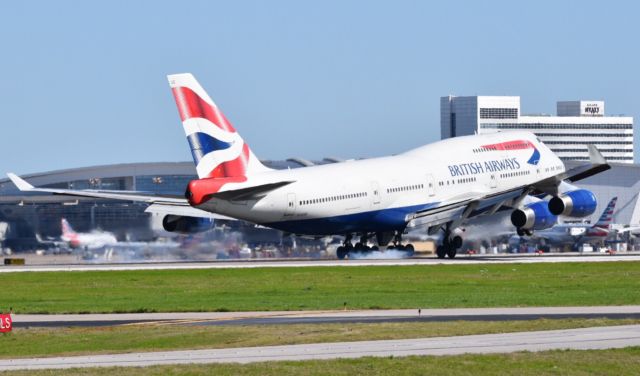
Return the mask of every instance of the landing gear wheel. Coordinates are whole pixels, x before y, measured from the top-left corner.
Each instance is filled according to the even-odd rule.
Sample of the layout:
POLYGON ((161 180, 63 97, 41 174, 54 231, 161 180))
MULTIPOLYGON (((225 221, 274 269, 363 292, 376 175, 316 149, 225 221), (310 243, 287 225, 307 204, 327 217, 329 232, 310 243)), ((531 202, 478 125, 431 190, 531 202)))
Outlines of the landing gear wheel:
POLYGON ((408 244, 404 246, 404 250, 406 253, 408 258, 414 255, 415 251, 414 247, 412 244, 408 244))
POLYGON ((450 242, 450 247, 454 249, 455 250, 459 249, 461 246, 462 248, 463 240, 460 236, 456 236, 452 238, 450 242))
POLYGON ((447 249, 446 253, 448 257, 452 259, 455 258, 455 257, 457 253, 457 248, 451 246, 447 249))
POLYGON ((436 249, 436 254, 439 259, 443 259, 445 258, 447 253, 445 248, 441 245, 438 245, 436 249))
POLYGON ((517 235, 521 237, 528 236, 532 236, 533 234, 533 230, 530 230, 519 228, 517 230, 517 235))
POLYGON ((343 246, 339 246, 336 251, 336 252, 338 259, 345 259, 346 256, 349 252, 350 251, 343 246))

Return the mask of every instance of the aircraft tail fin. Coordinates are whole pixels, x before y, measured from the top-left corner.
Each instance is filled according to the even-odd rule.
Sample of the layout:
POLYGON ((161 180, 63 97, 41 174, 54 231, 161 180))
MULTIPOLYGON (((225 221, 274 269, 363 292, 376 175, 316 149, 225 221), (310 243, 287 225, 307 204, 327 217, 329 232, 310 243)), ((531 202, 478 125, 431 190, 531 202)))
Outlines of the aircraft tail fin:
POLYGON ((261 163, 221 111, 191 73, 187 73, 169 75, 168 79, 190 147, 199 178, 245 178, 252 174, 271 170, 261 163))
POLYGON ((615 207, 617 201, 617 197, 613 197, 608 204, 596 223, 595 223, 594 227, 603 228, 608 228, 612 221, 615 207))
POLYGON ((61 220, 61 224, 62 232, 63 236, 67 236, 72 235, 76 233, 72 227, 69 223, 65 218, 62 218, 61 220))

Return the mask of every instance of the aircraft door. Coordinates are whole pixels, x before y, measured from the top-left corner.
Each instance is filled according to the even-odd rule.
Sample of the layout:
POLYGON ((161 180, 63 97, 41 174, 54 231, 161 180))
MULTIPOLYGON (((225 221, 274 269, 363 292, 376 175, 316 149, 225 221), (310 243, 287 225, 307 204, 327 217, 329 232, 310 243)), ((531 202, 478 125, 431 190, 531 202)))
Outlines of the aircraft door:
POLYGON ((433 176, 434 175, 428 174, 427 177, 427 185, 428 195, 430 196, 434 196, 435 194, 435 182, 433 176))
POLYGON ((285 209, 285 216, 291 216, 295 213, 296 207, 296 194, 294 193, 288 193, 287 196, 287 205, 285 209))
POLYGON ((497 186, 497 182, 495 174, 491 174, 490 177, 490 188, 496 188, 497 186))
POLYGON ((380 196, 379 182, 374 181, 372 183, 371 181, 372 195, 372 205, 379 205, 381 201, 380 196))

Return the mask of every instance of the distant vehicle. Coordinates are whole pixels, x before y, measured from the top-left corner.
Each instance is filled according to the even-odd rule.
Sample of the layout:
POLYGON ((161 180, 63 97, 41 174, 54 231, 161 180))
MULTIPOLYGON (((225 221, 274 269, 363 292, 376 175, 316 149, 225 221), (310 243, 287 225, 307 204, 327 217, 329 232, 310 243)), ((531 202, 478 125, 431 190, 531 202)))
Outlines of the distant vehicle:
POLYGON ((62 232, 61 239, 68 244, 70 248, 74 248, 89 250, 100 249, 118 243, 117 239, 114 234, 97 230, 87 233, 80 233, 76 232, 65 218, 61 218, 61 224, 62 232))
MULTIPOLYGON (((406 229, 422 226, 431 234, 442 233, 436 252, 438 257, 455 257, 463 241, 458 229, 472 218, 493 215, 502 209, 511 211, 511 221, 520 235, 555 226, 558 215, 580 218, 592 215, 597 203, 594 193, 571 184, 611 168, 594 145, 588 145, 589 162, 568 171, 558 157, 531 132, 515 131, 450 138, 390 156, 284 170, 273 170, 263 165, 211 98, 190 73, 167 76, 196 166, 198 178, 189 182, 184 196, 151 195, 147 193, 43 188, 36 188, 14 174, 7 174, 20 190, 150 203, 147 211, 164 214, 164 229, 173 232, 197 232, 211 228, 212 218, 240 219, 293 234, 311 236, 343 235, 345 241, 337 250, 337 256, 342 259, 350 253, 371 250, 368 239, 375 239, 379 247, 388 247, 413 253, 413 245, 401 242, 406 229)), ((328 109, 325 121, 331 121, 331 113, 328 109)), ((283 140, 283 145, 302 140, 283 140)), ((366 142, 364 134, 356 142, 366 142)), ((313 134, 306 137, 313 142, 313 134)))

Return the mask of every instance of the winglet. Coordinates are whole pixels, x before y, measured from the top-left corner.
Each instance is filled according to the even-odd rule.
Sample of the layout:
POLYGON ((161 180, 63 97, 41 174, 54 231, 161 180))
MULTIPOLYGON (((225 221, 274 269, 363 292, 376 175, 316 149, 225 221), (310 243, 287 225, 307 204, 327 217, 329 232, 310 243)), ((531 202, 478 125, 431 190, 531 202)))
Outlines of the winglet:
POLYGON ((598 164, 598 165, 607 163, 605 159, 595 145, 591 144, 588 144, 587 146, 589 154, 589 159, 592 164, 598 164))
POLYGON ((598 149, 594 145, 590 144, 588 146, 589 159, 589 163, 574 168, 565 172, 565 176, 568 181, 575 182, 581 180, 599 173, 610 169, 611 167, 606 161, 598 149))
POLYGON ((15 174, 13 173, 7 173, 7 175, 10 179, 17 187, 20 191, 29 191, 35 188, 34 187, 34 186, 30 184, 26 181, 15 174))

